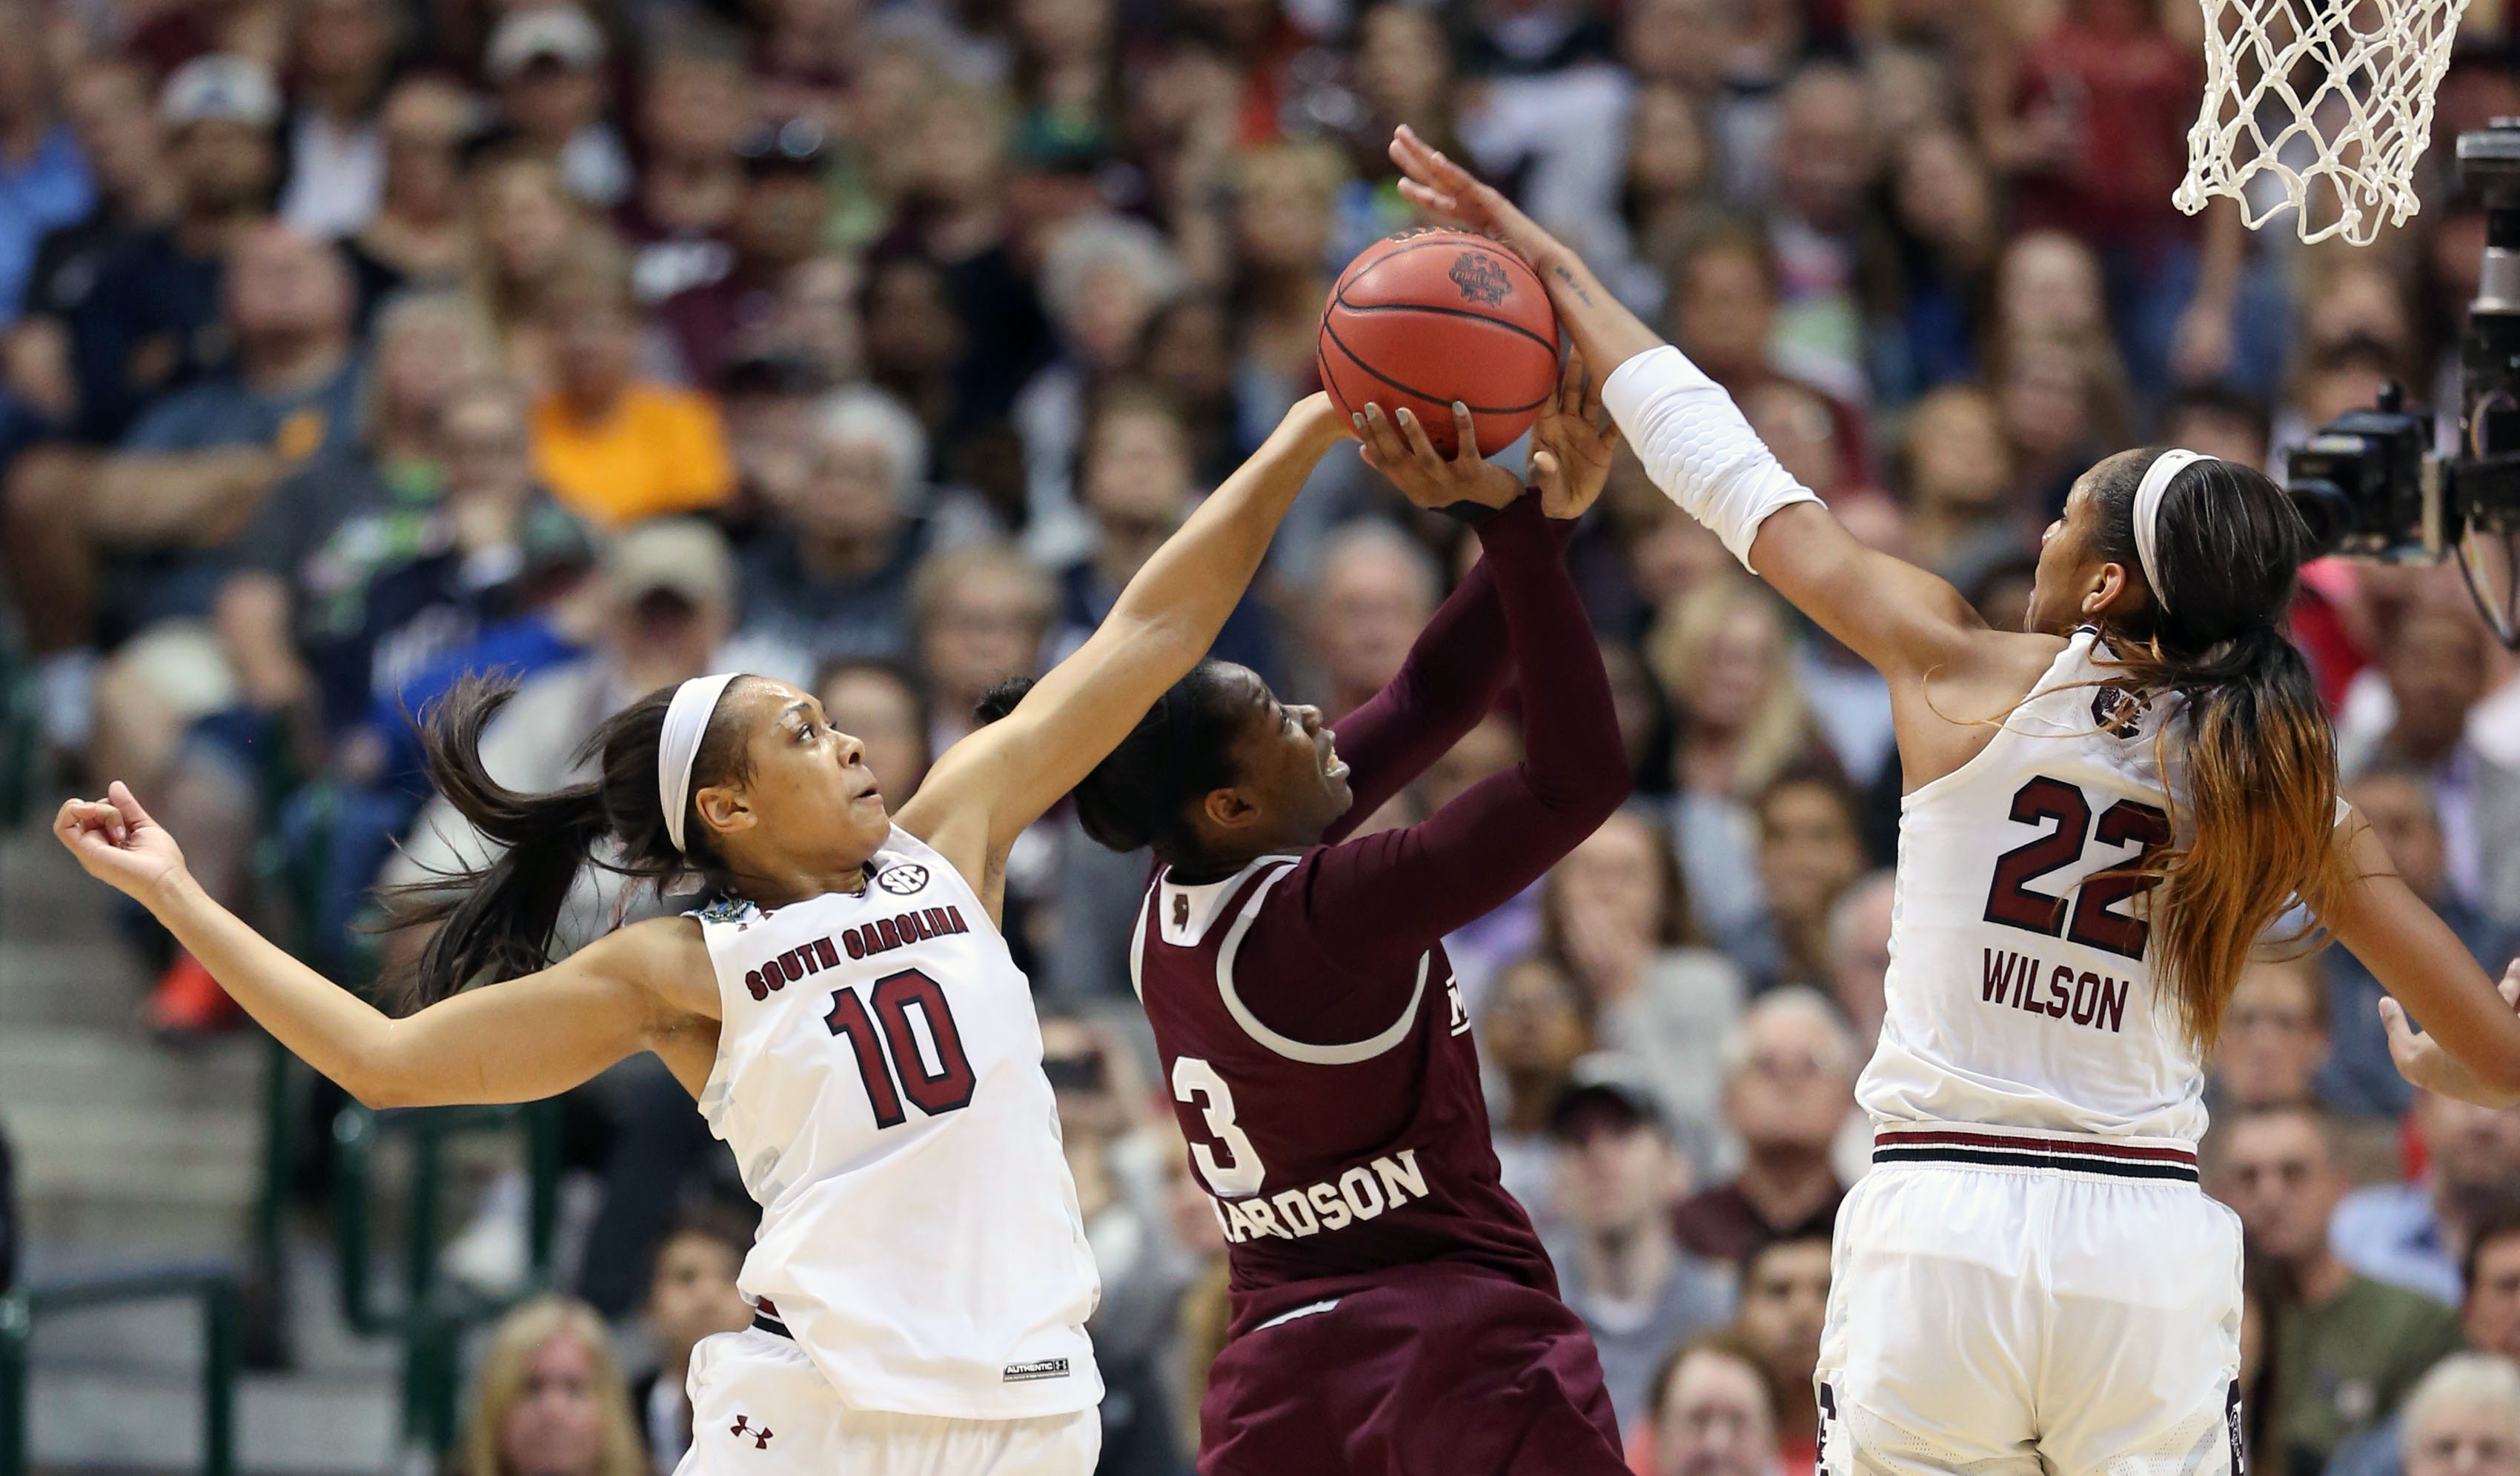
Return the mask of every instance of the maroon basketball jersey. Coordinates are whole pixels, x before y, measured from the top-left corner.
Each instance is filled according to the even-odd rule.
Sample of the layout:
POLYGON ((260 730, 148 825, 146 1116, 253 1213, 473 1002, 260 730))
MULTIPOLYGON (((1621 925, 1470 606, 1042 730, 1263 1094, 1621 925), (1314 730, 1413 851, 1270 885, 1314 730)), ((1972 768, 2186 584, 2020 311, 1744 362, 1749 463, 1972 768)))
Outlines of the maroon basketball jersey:
POLYGON ((1473 1264, 1555 1295, 1555 1277, 1526 1215, 1501 1185, 1467 1013, 1440 943, 1418 956, 1408 977, 1355 977, 1355 988, 1392 1001, 1386 1025, 1358 1039, 1308 1042, 1272 1030, 1248 1004, 1271 987, 1266 969, 1307 968, 1332 980, 1352 971, 1314 941, 1301 907, 1317 861, 1330 848, 1317 847, 1301 856, 1265 856, 1230 878, 1201 885, 1177 885, 1164 868, 1151 879, 1132 942, 1132 977, 1152 1027, 1195 1177, 1208 1191, 1228 1242, 1238 1317, 1271 1289, 1436 1261, 1473 1264))

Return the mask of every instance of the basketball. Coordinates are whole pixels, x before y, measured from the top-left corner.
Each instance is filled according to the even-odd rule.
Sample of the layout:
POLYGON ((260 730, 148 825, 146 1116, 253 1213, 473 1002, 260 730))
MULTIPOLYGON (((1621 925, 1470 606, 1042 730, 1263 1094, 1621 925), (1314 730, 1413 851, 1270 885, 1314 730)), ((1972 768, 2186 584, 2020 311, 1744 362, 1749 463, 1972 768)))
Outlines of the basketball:
POLYGON ((1558 375, 1558 324, 1542 282, 1520 258, 1495 242, 1459 230, 1411 231, 1377 242, 1355 258, 1334 285, 1322 319, 1317 350, 1322 383, 1343 411, 1353 415, 1374 402, 1390 417, 1406 407, 1418 419, 1435 447, 1448 458, 1455 453, 1454 400, 1467 404, 1472 414, 1480 455, 1493 455, 1519 437, 1535 420, 1558 375))

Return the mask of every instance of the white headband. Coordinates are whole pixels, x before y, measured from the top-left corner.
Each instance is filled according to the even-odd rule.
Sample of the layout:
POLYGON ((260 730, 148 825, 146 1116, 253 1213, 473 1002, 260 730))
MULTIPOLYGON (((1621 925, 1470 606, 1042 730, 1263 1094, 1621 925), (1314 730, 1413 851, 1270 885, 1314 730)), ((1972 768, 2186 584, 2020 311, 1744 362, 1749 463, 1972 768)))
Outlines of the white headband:
POLYGON ((2155 602, 2166 613, 2169 606, 2159 573, 2155 551, 2160 511, 2166 492, 2178 473, 2189 464, 2214 458, 2183 449, 2169 449, 2155 459, 2144 475, 2133 502, 2132 520, 2141 568, 2152 591, 2155 602))
POLYGON ((678 687, 662 721, 657 765, 658 791, 668 837, 678 852, 686 852, 683 818, 688 807, 692 770, 715 707, 726 687, 741 674, 726 672, 689 679, 678 687))

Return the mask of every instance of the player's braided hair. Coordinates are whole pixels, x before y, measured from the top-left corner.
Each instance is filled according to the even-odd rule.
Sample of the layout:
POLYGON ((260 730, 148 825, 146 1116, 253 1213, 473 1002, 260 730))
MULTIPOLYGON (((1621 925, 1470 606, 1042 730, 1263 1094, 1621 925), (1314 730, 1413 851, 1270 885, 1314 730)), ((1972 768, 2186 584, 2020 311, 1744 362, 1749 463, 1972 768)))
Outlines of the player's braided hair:
MULTIPOLYGON (((2105 632, 2127 688, 2146 697, 2177 691, 2186 702, 2181 753, 2163 753, 2165 774, 2183 763, 2190 815, 2173 817, 2182 840, 2154 855, 2144 869, 2158 879, 2147 898, 2154 969, 2195 1046, 2210 1051, 2248 953, 2297 899, 2318 916, 2341 898, 2352 875, 2335 819, 2339 777, 2332 729, 2306 659, 2282 630, 2311 538, 2284 489, 2254 468, 2208 458, 2178 470, 2161 499, 2154 553, 2161 583, 2137 613, 2105 632)), ((2121 453, 2093 472, 2100 554, 2141 580, 2133 511, 2143 475, 2162 452, 2154 448, 2121 453)))
MULTIPOLYGON (((1080 824, 1090 837, 1107 849, 1124 852, 1151 846, 1159 860, 1176 866, 1196 864, 1202 857, 1193 818, 1197 804, 1213 789, 1232 786, 1239 780, 1232 749, 1240 729, 1238 688, 1228 679, 1233 667, 1210 658, 1201 662, 1165 692, 1111 752, 1071 792, 1080 824)), ((975 717, 985 725, 1011 713, 1034 683, 1018 677, 994 688, 976 706, 975 717)))
MULTIPOLYGON (((381 980, 380 998, 404 1013, 436 1002, 473 983, 512 978, 545 966, 554 926, 581 869, 590 864, 658 884, 691 870, 721 893, 734 888, 706 826, 684 817, 690 855, 677 852, 667 832, 655 773, 663 720, 675 689, 667 686, 640 698, 603 723, 578 750, 577 765, 595 764, 597 778, 544 794, 510 790, 490 776, 479 755, 482 731, 518 691, 513 679, 468 676, 423 713, 422 734, 429 777, 439 793, 499 852, 484 865, 386 890, 388 931, 436 924, 423 949, 381 980)), ((722 701, 695 760, 692 790, 744 780, 747 752, 738 704, 722 701)))

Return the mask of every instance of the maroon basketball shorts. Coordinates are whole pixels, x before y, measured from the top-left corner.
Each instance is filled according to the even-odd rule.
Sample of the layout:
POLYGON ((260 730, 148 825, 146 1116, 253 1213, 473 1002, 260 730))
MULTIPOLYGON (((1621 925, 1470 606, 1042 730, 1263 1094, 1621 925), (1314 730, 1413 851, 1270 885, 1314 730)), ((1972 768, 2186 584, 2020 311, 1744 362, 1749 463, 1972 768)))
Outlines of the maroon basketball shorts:
POLYGON ((1628 1470, 1594 1345, 1578 1318, 1556 1296, 1474 1268, 1433 1265, 1400 1269, 1363 1285, 1345 1278, 1315 1300, 1292 1302, 1277 1295, 1245 1313, 1213 1366, 1201 1411, 1200 1476, 1620 1476, 1628 1470))

